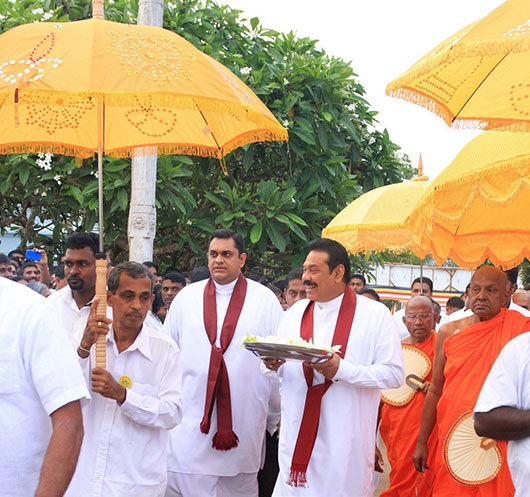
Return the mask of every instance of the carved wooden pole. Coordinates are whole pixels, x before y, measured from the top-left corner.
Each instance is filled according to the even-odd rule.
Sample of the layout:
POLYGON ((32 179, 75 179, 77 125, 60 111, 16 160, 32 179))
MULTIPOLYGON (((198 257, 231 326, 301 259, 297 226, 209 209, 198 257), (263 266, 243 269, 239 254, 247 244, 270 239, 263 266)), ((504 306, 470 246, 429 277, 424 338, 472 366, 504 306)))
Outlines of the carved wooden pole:
MULTIPOLYGON (((133 157, 131 167, 131 196, 128 226, 129 252, 129 259, 138 262, 151 261, 153 257, 153 243, 156 230, 156 210, 155 206, 156 188, 157 155, 133 157)), ((139 0, 138 24, 162 27, 163 21, 163 0, 139 0)))

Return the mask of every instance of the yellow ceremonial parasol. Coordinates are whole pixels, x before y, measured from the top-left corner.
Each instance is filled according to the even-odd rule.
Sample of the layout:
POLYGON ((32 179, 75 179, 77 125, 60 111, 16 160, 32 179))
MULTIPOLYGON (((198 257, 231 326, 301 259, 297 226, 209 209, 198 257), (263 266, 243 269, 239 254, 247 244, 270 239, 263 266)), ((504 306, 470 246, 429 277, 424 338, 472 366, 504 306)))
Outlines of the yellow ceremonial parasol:
MULTIPOLYGON (((0 153, 27 153, 48 152, 85 157, 98 153, 100 251, 103 252, 102 155, 120 157, 161 154, 180 154, 216 157, 223 161, 226 154, 238 147, 249 143, 270 140, 288 140, 288 134, 258 97, 229 70, 174 33, 157 27, 122 24, 103 20, 103 1, 95 0, 93 4, 94 19, 66 23, 46 22, 28 24, 16 27, 0 35, 0 153)), ((97 313, 105 315, 105 282, 95 292, 101 298, 97 313)), ((106 272, 104 263, 99 269, 102 274, 106 272)))
POLYGON ((438 265, 450 258, 462 267, 473 268, 488 259, 497 266, 507 268, 515 266, 526 257, 530 257, 530 134, 488 131, 481 134, 464 147, 451 164, 440 173, 430 184, 406 222, 414 234, 415 251, 421 258, 430 252, 438 265))
POLYGON ((399 252, 414 249, 414 242, 410 228, 405 222, 428 185, 428 177, 423 176, 423 167, 420 155, 418 168, 419 176, 410 181, 388 185, 372 190, 360 196, 343 209, 323 230, 322 237, 330 238, 340 243, 351 253, 389 250, 399 252))
POLYGON ((436 47, 395 80, 388 84, 386 91, 388 95, 411 101, 424 107, 443 118, 448 125, 455 127, 492 129, 501 127, 515 131, 530 131, 530 13, 528 0, 508 0, 488 15, 464 28, 436 47))

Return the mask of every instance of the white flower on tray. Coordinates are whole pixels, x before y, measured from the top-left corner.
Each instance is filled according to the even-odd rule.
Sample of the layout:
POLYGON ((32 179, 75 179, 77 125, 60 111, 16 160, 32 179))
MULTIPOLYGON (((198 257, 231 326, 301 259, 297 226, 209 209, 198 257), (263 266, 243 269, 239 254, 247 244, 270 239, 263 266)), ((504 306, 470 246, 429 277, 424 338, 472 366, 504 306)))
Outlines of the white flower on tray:
POLYGON ((337 353, 340 351, 341 345, 336 345, 331 347, 323 344, 313 343, 311 339, 307 341, 300 337, 295 337, 291 338, 273 335, 263 336, 257 336, 247 333, 247 335, 243 341, 242 346, 246 343, 265 343, 283 345, 289 345, 303 347, 310 349, 317 349, 337 353))

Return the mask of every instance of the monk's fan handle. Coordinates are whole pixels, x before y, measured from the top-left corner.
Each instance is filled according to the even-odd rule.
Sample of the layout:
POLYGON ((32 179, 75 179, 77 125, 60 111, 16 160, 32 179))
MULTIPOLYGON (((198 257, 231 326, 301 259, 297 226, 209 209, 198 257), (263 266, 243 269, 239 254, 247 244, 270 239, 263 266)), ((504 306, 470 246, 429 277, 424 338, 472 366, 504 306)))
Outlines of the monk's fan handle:
MULTIPOLYGON (((107 286, 107 264, 106 259, 96 259, 96 297, 98 300, 98 305, 96 311, 97 316, 100 317, 106 318, 107 300, 106 296, 107 286)), ((96 341, 96 367, 106 368, 106 335, 100 333, 96 341)))
POLYGON ((494 439, 483 437, 481 441, 480 447, 485 450, 489 450, 490 449, 494 446, 496 442, 494 439))

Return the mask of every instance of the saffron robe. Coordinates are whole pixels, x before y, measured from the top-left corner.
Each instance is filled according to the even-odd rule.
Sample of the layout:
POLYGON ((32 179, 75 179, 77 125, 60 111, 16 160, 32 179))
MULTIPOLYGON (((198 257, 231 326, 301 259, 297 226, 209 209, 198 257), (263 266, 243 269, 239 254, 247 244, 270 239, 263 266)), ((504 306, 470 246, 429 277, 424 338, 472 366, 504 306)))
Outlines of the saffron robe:
MULTIPOLYGON (((503 348, 511 339, 528 330, 530 320, 517 311, 503 309, 490 320, 476 323, 450 336, 444 343, 446 362, 444 370, 445 382, 437 408, 438 442, 433 471, 435 475, 433 497, 510 497, 515 494, 508 466, 505 461, 497 477, 485 484, 474 486, 463 485, 452 478, 444 464, 443 451, 446 438, 455 421, 467 411, 473 411, 483 384, 493 364, 503 348)), ((503 455, 506 462, 506 442, 499 442, 503 455)))
MULTIPOLYGON (((387 449, 387 456, 391 467, 389 488, 381 493, 381 497, 409 497, 415 495, 419 474, 415 469, 412 457, 414 452, 421 423, 422 410, 425 397, 424 392, 417 392, 408 404, 401 406, 393 406, 384 402, 381 411, 380 433, 387 449)), ((416 344, 407 343, 407 345, 413 345, 427 354, 433 362, 434 357, 436 334, 432 333, 430 337, 422 343, 416 344)), ((432 375, 432 370, 424 380, 431 381, 432 375)))

